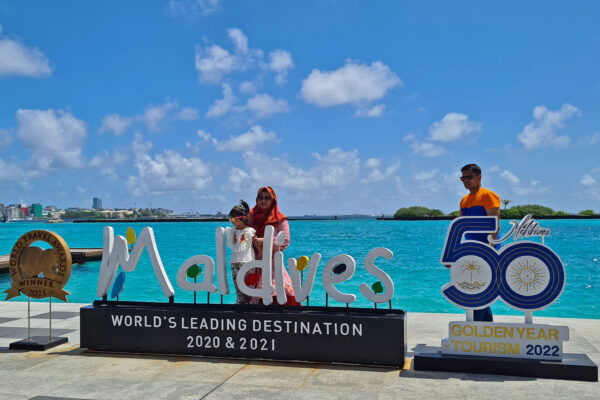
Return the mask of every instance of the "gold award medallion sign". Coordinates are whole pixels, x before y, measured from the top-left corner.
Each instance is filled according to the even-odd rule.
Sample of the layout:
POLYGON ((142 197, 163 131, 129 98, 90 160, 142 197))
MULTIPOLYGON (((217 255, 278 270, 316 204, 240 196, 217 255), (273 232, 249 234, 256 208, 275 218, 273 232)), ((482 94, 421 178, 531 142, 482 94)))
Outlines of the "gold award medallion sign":
POLYGON ((72 260, 69 248, 64 240, 56 233, 44 230, 36 230, 26 233, 17 240, 10 253, 9 270, 12 281, 11 287, 4 292, 8 294, 5 300, 19 296, 21 292, 27 296, 40 299, 48 297, 53 297, 68 302, 66 296, 71 294, 63 290, 70 276, 72 267, 72 260), (40 247, 30 245, 39 241, 49 244, 51 248, 45 250, 40 247))

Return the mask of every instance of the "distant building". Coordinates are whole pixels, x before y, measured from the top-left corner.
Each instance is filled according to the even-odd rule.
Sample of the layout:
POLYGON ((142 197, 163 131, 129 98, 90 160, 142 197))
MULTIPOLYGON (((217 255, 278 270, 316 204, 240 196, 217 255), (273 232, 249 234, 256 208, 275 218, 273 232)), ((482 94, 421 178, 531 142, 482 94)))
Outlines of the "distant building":
POLYGON ((70 207, 65 209, 66 212, 74 212, 89 211, 85 209, 80 207, 70 207))
POLYGON ((38 203, 34 203, 31 207, 31 212, 30 212, 33 217, 38 218, 42 217, 42 205, 38 203))
POLYGON ((102 209, 102 199, 94 197, 93 200, 93 207, 91 208, 98 210, 102 209))
POLYGON ((5 207, 5 215, 8 220, 15 220, 22 219, 23 217, 23 213, 21 208, 20 205, 16 205, 14 204, 5 207))

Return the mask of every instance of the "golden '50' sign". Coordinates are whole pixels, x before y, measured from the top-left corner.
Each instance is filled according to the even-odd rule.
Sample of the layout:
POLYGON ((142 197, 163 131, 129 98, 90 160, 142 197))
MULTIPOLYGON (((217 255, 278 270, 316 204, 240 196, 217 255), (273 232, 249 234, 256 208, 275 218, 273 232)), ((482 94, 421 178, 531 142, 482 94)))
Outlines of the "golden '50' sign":
POLYGON ((26 233, 18 239, 11 251, 9 262, 9 270, 12 281, 11 287, 4 292, 8 294, 5 300, 18 296, 21 292, 27 296, 39 299, 49 297, 53 297, 67 302, 66 296, 71 294, 63 290, 71 274, 72 262, 70 251, 65 241, 56 233, 44 230, 36 230, 26 233), (48 244, 52 247, 45 250, 38 246, 30 245, 40 241, 48 244))

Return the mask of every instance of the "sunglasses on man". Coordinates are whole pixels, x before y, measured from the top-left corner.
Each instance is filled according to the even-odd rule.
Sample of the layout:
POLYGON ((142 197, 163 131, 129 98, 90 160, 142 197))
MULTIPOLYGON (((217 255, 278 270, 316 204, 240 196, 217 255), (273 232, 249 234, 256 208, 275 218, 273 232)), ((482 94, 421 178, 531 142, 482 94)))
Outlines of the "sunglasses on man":
POLYGON ((465 175, 467 176, 462 176, 458 178, 463 182, 465 181, 472 180, 474 177, 474 175, 465 175))

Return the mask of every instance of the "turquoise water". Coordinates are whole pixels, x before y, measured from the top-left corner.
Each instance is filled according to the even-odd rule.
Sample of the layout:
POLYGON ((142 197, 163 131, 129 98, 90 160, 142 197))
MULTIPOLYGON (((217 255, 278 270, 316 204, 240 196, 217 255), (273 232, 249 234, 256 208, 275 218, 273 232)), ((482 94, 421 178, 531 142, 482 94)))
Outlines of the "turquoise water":
MULTIPOLYGON (((449 281, 449 271, 438 263, 450 221, 400 221, 344 220, 340 221, 290 221, 292 243, 284 253, 285 257, 298 257, 318 252, 323 255, 310 299, 311 305, 325 305, 325 292, 321 283, 321 271, 328 260, 337 254, 351 254, 357 262, 357 271, 350 281, 338 285, 341 291, 357 294, 357 301, 351 306, 372 307, 372 303, 361 295, 358 287, 363 281, 370 286, 376 279, 364 270, 364 257, 374 247, 387 247, 395 253, 392 260, 377 259, 376 263, 392 277, 396 288, 392 306, 410 312, 463 312, 443 298, 439 288, 449 281)), ((540 226, 553 230, 546 242, 561 258, 567 271, 567 282, 562 295, 555 304, 533 315, 588 318, 600 318, 600 220, 540 220, 540 226)), ((224 223, 181 223, 123 224, 113 224, 116 233, 124 236, 128 226, 132 226, 138 235, 144 226, 152 226, 163 263, 174 288, 176 302, 193 302, 193 294, 180 289, 176 283, 176 274, 181 264, 191 256, 205 254, 215 258, 215 228, 224 223)), ((0 254, 8 254, 18 237, 29 230, 38 229, 52 230, 62 236, 70 247, 102 247, 103 224, 75 224, 9 223, 0 225, 0 254)), ((155 276, 145 250, 136 270, 127 274, 125 288, 119 300, 144 301, 166 301, 155 276)), ((66 290, 70 292, 69 301, 86 303, 94 301, 100 261, 74 266, 66 290)), ((491 307, 496 314, 520 314, 499 301, 491 307)), ((8 289, 11 281, 8 274, 0 276, 0 291, 8 289)), ((502 221, 501 234, 510 228, 508 221, 502 221)), ((230 294, 223 299, 227 303, 233 303, 236 295, 230 294)), ((206 292, 198 294, 198 302, 206 302, 206 292)), ((220 296, 212 294, 211 302, 220 302, 220 296)), ((330 298, 329 305, 341 305, 330 298)), ((14 301, 25 301, 25 297, 21 296, 14 301)))

